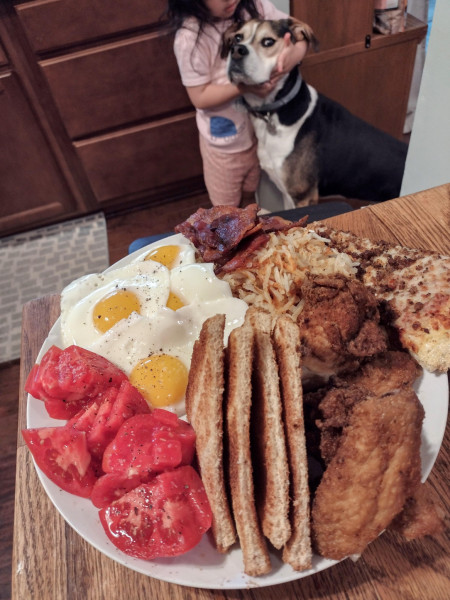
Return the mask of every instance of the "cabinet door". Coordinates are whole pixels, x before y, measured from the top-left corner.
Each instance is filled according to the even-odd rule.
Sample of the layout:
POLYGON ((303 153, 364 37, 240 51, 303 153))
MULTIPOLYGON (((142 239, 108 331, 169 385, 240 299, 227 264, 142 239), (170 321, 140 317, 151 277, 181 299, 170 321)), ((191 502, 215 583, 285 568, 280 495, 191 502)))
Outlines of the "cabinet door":
POLYGON ((322 51, 363 41, 367 35, 372 33, 373 9, 374 4, 373 0, 291 0, 290 5, 291 15, 309 24, 312 28, 319 42, 319 50, 322 51))
POLYGON ((16 6, 16 10, 23 25, 29 41, 36 52, 40 53, 60 48, 64 48, 86 42, 91 42, 115 34, 139 29, 158 22, 166 6, 166 0, 55 0, 47 1, 37 0, 16 6))
POLYGON ((198 143, 198 134, 194 114, 190 113, 172 119, 128 129, 96 138, 75 142, 75 146, 101 207, 111 207, 138 198, 167 198, 174 195, 186 195, 193 190, 199 191, 202 181, 202 165, 198 143))
POLYGON ((73 140, 116 128, 167 116, 186 109, 191 106, 181 82, 172 46, 173 42, 172 36, 156 33, 134 37, 129 40, 107 44, 91 49, 44 61, 40 63, 69 135, 73 140))
POLYGON ((0 112, 1 116, 0 137, 0 230, 2 234, 63 215, 67 215, 74 212, 76 204, 67 186, 46 138, 38 123, 22 89, 18 76, 10 72, 0 76, 0 112))
POLYGON ((426 26, 417 21, 404 32, 390 36, 374 35, 371 48, 365 48, 363 44, 355 45, 336 51, 331 51, 308 56, 302 66, 302 74, 305 80, 323 94, 340 103, 356 115, 389 134, 402 139, 410 86, 417 46, 426 31, 426 26))
POLYGON ((1 44, 0 45, 0 66, 5 65, 8 63, 8 60, 5 52, 1 44))

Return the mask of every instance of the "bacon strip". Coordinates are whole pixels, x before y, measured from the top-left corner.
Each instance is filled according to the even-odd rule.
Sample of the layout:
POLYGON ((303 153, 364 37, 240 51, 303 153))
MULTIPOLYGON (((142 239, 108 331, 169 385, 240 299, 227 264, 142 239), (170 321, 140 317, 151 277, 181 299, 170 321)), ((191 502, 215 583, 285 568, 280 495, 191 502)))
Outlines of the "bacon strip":
POLYGON ((218 270, 230 271, 244 266, 251 254, 267 242, 269 238, 267 234, 273 231, 285 231, 293 227, 303 227, 307 221, 307 216, 296 222, 292 222, 277 216, 257 217, 258 206, 253 203, 244 208, 240 208, 228 206, 216 206, 209 209, 200 208, 185 221, 175 227, 175 232, 182 234, 192 242, 199 252, 205 262, 215 262, 218 270), (245 245, 241 246, 245 241, 245 245))
POLYGON ((243 238, 256 232, 260 227, 257 216, 258 205, 252 204, 243 209, 229 206, 219 206, 208 209, 200 208, 184 222, 175 227, 175 231, 182 234, 190 240, 199 251, 204 261, 209 262, 214 262, 222 260, 236 247, 243 238))
POLYGON ((248 238, 241 244, 239 249, 231 259, 223 265, 220 269, 221 272, 230 272, 246 266, 247 262, 252 254, 258 249, 267 243, 269 239, 269 234, 258 232, 258 234, 252 238, 248 238))

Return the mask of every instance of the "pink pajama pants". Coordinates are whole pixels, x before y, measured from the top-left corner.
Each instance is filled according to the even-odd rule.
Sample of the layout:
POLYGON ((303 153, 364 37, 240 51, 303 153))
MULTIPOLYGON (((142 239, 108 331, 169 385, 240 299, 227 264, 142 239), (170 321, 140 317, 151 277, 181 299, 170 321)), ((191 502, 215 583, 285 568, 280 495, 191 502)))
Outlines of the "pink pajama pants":
POLYGON ((200 149, 203 161, 204 179, 211 202, 214 206, 223 205, 239 206, 243 192, 256 192, 260 177, 260 169, 256 151, 256 142, 247 150, 235 153, 225 153, 208 144, 200 134, 200 149))

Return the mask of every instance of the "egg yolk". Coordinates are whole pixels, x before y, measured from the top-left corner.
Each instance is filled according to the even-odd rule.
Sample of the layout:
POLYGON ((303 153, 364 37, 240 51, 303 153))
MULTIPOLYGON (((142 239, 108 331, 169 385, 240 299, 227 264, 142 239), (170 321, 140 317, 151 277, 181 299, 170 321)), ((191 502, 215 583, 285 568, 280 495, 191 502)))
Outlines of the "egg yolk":
POLYGON ((179 297, 175 294, 171 292, 169 292, 169 297, 166 306, 171 309, 175 311, 185 305, 179 297))
POLYGON ((130 375, 130 382, 140 391, 151 407, 163 407, 175 404, 182 400, 186 391, 188 379, 188 370, 184 364, 176 357, 164 354, 154 355, 140 360, 133 369, 130 375))
POLYGON ((156 249, 147 254, 144 260, 153 260, 165 266, 169 269, 172 269, 179 254, 180 250, 179 246, 173 245, 166 245, 168 246, 163 246, 156 249))
POLYGON ((93 322, 94 326, 100 333, 104 333, 122 319, 128 318, 133 311, 140 312, 140 303, 137 297, 133 292, 126 290, 117 290, 101 299, 94 307, 93 314, 93 322))

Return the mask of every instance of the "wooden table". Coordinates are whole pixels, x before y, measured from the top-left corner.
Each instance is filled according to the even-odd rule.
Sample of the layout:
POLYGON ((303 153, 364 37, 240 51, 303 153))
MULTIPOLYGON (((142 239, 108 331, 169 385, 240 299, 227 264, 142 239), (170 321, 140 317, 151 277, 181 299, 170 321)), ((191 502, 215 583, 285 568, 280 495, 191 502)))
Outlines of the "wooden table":
MULTIPOLYGON (((61 517, 48 498, 37 477, 30 454, 19 432, 25 425, 26 395, 23 390, 24 380, 50 327, 59 315, 58 296, 31 301, 24 309, 17 460, 12 581, 12 597, 16 600, 39 600, 140 599, 157 600, 230 599, 309 599, 313 598, 352 599, 388 599, 443 600, 450 597, 449 565, 450 545, 445 535, 408 543, 394 533, 386 532, 368 547, 358 562, 346 560, 323 572, 283 585, 240 591, 214 591, 177 586, 141 575, 122 566, 98 552, 74 532, 61 517)), ((450 255, 450 184, 328 219, 327 224, 376 240, 382 239, 412 247, 435 250, 450 255)), ((449 506, 448 465, 450 457, 450 434, 447 426, 444 442, 427 484, 431 492, 447 515, 449 506)))

